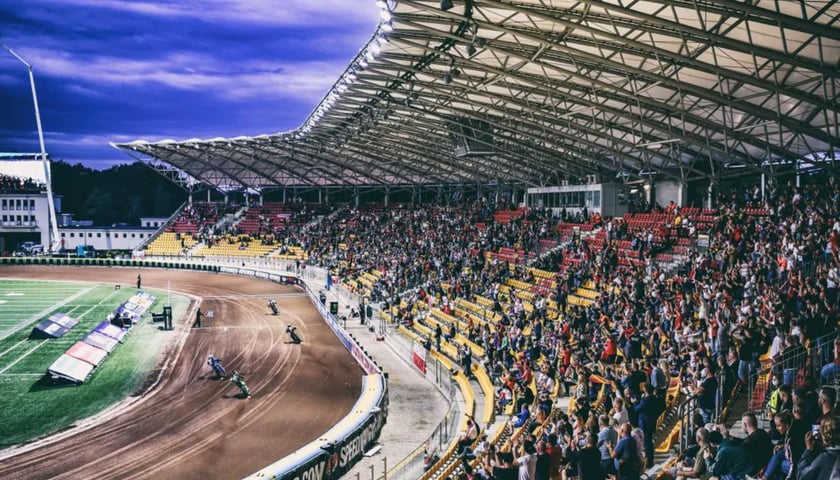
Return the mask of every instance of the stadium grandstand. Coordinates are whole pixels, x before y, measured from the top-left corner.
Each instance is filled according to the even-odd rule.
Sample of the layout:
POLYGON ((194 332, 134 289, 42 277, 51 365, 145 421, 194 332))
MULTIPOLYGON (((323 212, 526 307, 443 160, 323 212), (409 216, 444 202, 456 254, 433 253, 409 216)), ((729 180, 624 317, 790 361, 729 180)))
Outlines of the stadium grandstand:
POLYGON ((358 301, 362 318, 374 306, 377 316, 447 365, 475 376, 486 403, 482 423, 494 432, 486 438, 467 437, 429 460, 423 479, 462 475, 491 478, 511 454, 531 459, 563 447, 550 477, 605 478, 601 466, 621 477, 827 478, 840 440, 836 407, 840 353, 837 318, 840 277, 840 185, 837 181, 840 8, 835 2, 637 1, 379 0, 382 22, 303 124, 294 131, 232 138, 138 141, 113 145, 189 189, 191 199, 161 229, 145 250, 147 255, 281 259, 326 268, 358 301), (815 425, 824 448, 804 433, 815 425), (208 202, 195 202, 192 195, 207 187, 208 202), (221 192, 224 202, 209 202, 209 188, 221 192))

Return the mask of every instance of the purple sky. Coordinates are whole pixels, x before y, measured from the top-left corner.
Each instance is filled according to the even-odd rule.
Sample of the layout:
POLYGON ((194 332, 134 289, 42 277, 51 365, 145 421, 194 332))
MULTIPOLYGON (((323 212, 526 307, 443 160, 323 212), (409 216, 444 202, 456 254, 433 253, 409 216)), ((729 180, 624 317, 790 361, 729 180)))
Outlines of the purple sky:
MULTIPOLYGON (((171 1, 79 0, 31 0, 0 3, 0 39, 33 65, 48 153, 54 158, 99 168, 132 161, 107 143, 148 140, 226 137, 282 132, 298 127, 375 30, 380 14, 374 0, 187 0, 171 1)), ((0 50, 0 152, 37 152, 39 148, 26 68, 4 50, 0 50)))

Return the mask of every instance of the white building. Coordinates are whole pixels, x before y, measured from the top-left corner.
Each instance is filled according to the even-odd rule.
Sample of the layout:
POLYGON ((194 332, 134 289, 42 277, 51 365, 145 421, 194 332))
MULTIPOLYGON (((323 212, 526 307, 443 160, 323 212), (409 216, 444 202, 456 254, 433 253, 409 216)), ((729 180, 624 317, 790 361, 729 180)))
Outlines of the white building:
POLYGON ((168 217, 140 217, 140 226, 147 228, 153 228, 157 229, 166 224, 169 219, 168 217))
MULTIPOLYGON (((9 254, 22 248, 25 243, 40 244, 46 250, 49 244, 48 232, 49 224, 48 202, 46 192, 0 192, 0 254, 5 253, 9 254)), ((140 226, 119 225, 104 227, 92 226, 90 221, 74 221, 72 214, 61 214, 61 196, 55 196, 55 209, 59 217, 59 225, 58 238, 63 249, 75 250, 78 245, 91 245, 97 250, 131 250, 150 239, 154 234, 166 221, 167 217, 144 217, 140 226)))
MULTIPOLYGON (((49 213, 47 196, 46 192, 34 191, 9 192, 0 194, 0 252, 11 252, 17 249, 25 242, 40 244, 46 247, 49 245, 48 229, 49 221, 49 213)), ((60 211, 61 205, 61 196, 54 196, 56 211, 60 211)))
POLYGON ((64 249, 75 250, 78 245, 91 245, 97 250, 133 250, 145 241, 149 240, 156 232, 157 228, 153 228, 130 226, 118 226, 106 227, 87 226, 83 227, 59 227, 59 238, 64 249))

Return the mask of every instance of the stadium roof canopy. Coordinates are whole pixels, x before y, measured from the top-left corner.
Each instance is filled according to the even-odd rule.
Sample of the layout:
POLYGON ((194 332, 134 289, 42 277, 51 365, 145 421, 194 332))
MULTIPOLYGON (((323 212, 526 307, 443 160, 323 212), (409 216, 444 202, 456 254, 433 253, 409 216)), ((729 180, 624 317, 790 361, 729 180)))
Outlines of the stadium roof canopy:
POLYGON ((249 137, 154 142, 137 141, 116 146, 132 155, 171 165, 203 182, 222 188, 255 188, 286 185, 356 185, 454 183, 557 184, 558 180, 592 174, 627 179, 656 178, 686 181, 771 170, 781 163, 833 163, 840 146, 840 27, 840 6, 835 1, 719 0, 379 0, 383 21, 301 127, 293 131, 249 137))

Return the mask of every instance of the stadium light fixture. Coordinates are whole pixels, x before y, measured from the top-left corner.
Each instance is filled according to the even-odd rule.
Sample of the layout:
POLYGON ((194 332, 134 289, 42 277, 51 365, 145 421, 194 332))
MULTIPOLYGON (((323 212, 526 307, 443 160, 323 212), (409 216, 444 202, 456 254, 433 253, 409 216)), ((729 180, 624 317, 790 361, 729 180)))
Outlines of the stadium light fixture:
POLYGON ((58 243, 58 228, 52 189, 51 182, 51 170, 46 151, 43 131, 38 100, 36 90, 32 65, 25 60, 1 40, 0 45, 19 61, 27 68, 29 77, 35 112, 37 128, 41 152, 40 153, 44 170, 48 201, 48 209, 50 217, 48 227, 48 252, 52 253, 55 249, 58 243))
POLYGON ((394 29, 392 22, 388 21, 390 22, 383 22, 382 25, 382 30, 386 32, 392 32, 394 29))
POLYGON ((440 9, 444 11, 448 11, 454 7, 452 0, 441 0, 440 5, 440 9))
POLYGON ((391 21, 392 16, 390 12, 386 9, 387 10, 382 10, 380 16, 383 22, 387 22, 391 21))
POLYGON ((384 9, 383 10, 388 8, 387 2, 384 0, 377 0, 376 4, 380 9, 384 9))

